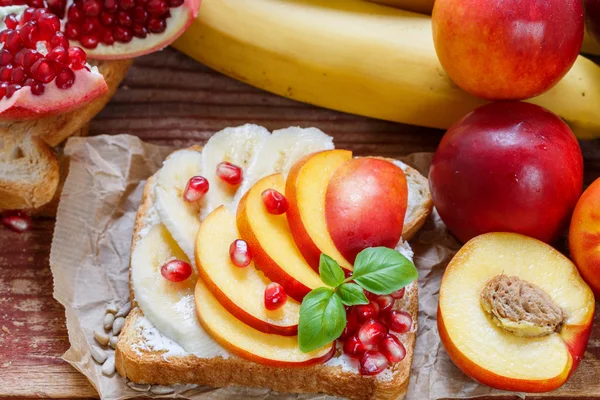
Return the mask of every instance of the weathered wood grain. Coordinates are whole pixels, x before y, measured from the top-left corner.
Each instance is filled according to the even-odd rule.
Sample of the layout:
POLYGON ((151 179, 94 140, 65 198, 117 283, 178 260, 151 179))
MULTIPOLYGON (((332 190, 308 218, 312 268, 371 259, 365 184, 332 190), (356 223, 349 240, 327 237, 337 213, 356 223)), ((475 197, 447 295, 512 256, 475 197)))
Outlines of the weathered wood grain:
MULTIPOLYGON (((364 118, 314 107, 271 95, 225 77, 202 66, 173 50, 137 59, 120 90, 103 112, 90 123, 90 135, 132 133, 152 143, 184 145, 203 142, 215 131, 248 122, 261 124, 272 130, 292 125, 315 126, 334 136, 337 146, 351 149, 357 154, 399 156, 414 152, 434 150, 443 132, 364 118)), ((37 220, 31 232, 19 235, 0 227, 0 397, 25 397, 84 398, 95 397, 96 393, 84 377, 59 358, 68 347, 63 308, 52 298, 52 279, 48 263, 50 245, 54 224, 53 220, 37 220)), ((588 183, 600 175, 600 140, 582 144, 586 161, 586 179, 588 183)), ((600 327, 596 326, 587 352, 600 357, 600 327)), ((593 379, 578 372, 573 379, 593 379)))

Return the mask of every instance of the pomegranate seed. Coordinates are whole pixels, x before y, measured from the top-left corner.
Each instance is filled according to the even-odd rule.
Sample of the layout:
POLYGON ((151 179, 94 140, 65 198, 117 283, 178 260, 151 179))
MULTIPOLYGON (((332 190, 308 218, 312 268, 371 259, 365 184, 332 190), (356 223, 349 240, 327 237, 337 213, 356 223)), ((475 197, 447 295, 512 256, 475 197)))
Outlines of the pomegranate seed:
POLYGON ((385 337, 388 332, 388 328, 380 321, 373 319, 371 319, 366 322, 363 325, 358 331, 357 335, 361 342, 362 343, 367 346, 372 346, 376 345, 385 337))
POLYGON ((252 259, 252 254, 250 249, 246 241, 238 239, 231 243, 229 250, 230 258, 233 264, 238 267, 242 268, 247 267, 251 263, 252 259))
POLYGON ((388 334, 381 342, 379 345, 379 350, 387 359, 391 363, 400 362, 405 358, 406 354, 406 349, 396 336, 388 334))
POLYGON ((102 39, 102 43, 106 44, 107 45, 112 45, 115 41, 114 35, 113 35, 112 31, 108 30, 106 30, 103 34, 102 39))
POLYGON ((149 1, 147 0, 135 0, 137 6, 138 5, 143 6, 149 1))
POLYGON ((98 40, 95 36, 91 35, 87 35, 89 36, 82 36, 79 40, 83 47, 90 49, 92 49, 96 48, 98 44, 98 40))
POLYGON ((5 29, 1 31, 0 32, 0 42, 5 43, 9 32, 12 30, 8 29, 5 29))
POLYGON ((53 14, 48 13, 40 16, 38 20, 38 25, 41 39, 50 40, 56 31, 60 30, 60 21, 58 17, 53 14))
POLYGON ((81 9, 84 15, 91 17, 98 16, 100 12, 102 9, 102 5, 100 1, 98 0, 84 0, 81 6, 81 9))
POLYGON ((391 311, 394 305, 395 301, 390 295, 383 295, 385 296, 380 296, 374 301, 378 304, 380 313, 383 314, 388 312, 391 311))
POLYGON ((13 55, 6 49, 1 49, 0 52, 0 66, 4 66, 10 64, 13 60, 13 55))
POLYGON ((352 276, 353 272, 354 271, 351 271, 344 269, 344 275, 346 279, 350 278, 352 276))
POLYGON ((270 214, 279 215, 284 214, 288 209, 288 204, 287 200, 283 194, 274 189, 268 189, 263 191, 261 195, 262 200, 267 210, 270 214))
POLYGON ((174 8, 181 6, 184 2, 184 0, 168 0, 168 3, 169 7, 174 8))
POLYGON ((29 21, 22 26, 19 31, 19 34, 24 45, 31 48, 34 48, 39 38, 39 29, 37 25, 37 22, 33 21, 29 21))
POLYGON ((404 296, 405 292, 405 288, 403 288, 391 293, 390 295, 395 299, 402 299, 404 296))
POLYGON ((115 40, 123 43, 127 43, 131 41, 133 36, 132 37, 131 31, 123 27, 119 26, 117 26, 114 30, 113 35, 114 33, 115 40))
POLYGON ((73 71, 67 67, 64 67, 58 74, 55 82, 56 86, 60 89, 67 89, 71 87, 74 83, 75 81, 75 75, 73 71))
POLYGON ((65 34, 67 38, 71 40, 75 40, 79 38, 80 32, 80 30, 78 26, 70 22, 67 22, 65 26, 65 34))
POLYGON ((135 0, 118 0, 118 4, 120 9, 123 10, 127 10, 132 9, 135 5, 135 0))
POLYGON ((46 2, 48 7, 52 13, 56 14, 59 18, 63 18, 64 16, 64 10, 66 6, 66 1, 62 0, 47 0, 46 2))
POLYGON ((7 99, 11 98, 14 93, 22 88, 22 86, 18 84, 12 84, 8 86, 6 90, 6 95, 5 95, 7 99))
POLYGON ((89 17, 85 19, 81 25, 82 33, 85 34, 89 34, 93 33, 98 29, 100 25, 98 20, 96 19, 98 18, 91 18, 89 17))
POLYGON ((11 82, 17 84, 22 84, 24 81, 26 77, 25 69, 21 66, 19 66, 15 68, 14 67, 11 78, 11 82))
POLYGON ((390 330, 400 333, 405 333, 411 330, 412 324, 412 319, 411 315, 403 311, 392 311, 389 315, 387 319, 387 324, 390 330))
POLYGON ((23 46, 23 40, 22 40, 19 32, 14 30, 10 30, 7 34, 6 40, 5 43, 5 48, 9 50, 12 54, 14 54, 20 50, 23 46))
POLYGON ((134 25, 132 29, 133 34, 134 36, 142 39, 146 37, 147 37, 147 29, 142 25, 134 25))
POLYGON ((352 336, 345 341, 343 347, 343 353, 352 358, 360 358, 367 350, 366 346, 361 343, 357 336, 352 336))
POLYGON ((34 80, 34 79, 30 78, 26 80, 25 85, 30 87, 31 89, 31 93, 34 95, 40 95, 44 93, 45 88, 43 84, 34 80))
POLYGON ((287 295, 281 285, 275 282, 272 282, 267 285, 265 289, 264 298, 265 308, 268 310, 275 310, 280 308, 286 303, 287 299, 287 295))
POLYGON ((100 24, 104 26, 111 26, 114 24, 115 18, 114 14, 106 12, 102 12, 99 17, 100 24))
POLYGON ((361 358, 359 370, 361 375, 376 375, 382 372, 386 369, 388 365, 388 361, 386 357, 382 354, 376 351, 366 351, 361 358))
POLYGON ((83 16, 83 14, 76 4, 73 4, 69 7, 68 12, 68 20, 73 22, 77 22, 80 21, 83 16))
POLYGON ((16 29, 18 25, 18 21, 15 15, 16 14, 10 14, 8 15, 7 15, 4 21, 5 24, 7 28, 12 29, 16 29))
POLYGON ((23 23, 29 22, 32 18, 34 11, 35 13, 35 8, 31 7, 28 7, 30 8, 25 9, 22 15, 21 19, 23 23))
POLYGON ((228 162, 222 162, 217 165, 216 173, 219 178, 225 182, 231 185, 237 185, 241 183, 243 178, 243 173, 240 167, 228 162))
POLYGON ((64 65, 68 64, 69 58, 68 52, 63 47, 59 46, 60 47, 56 47, 50 51, 47 55, 48 59, 59 63, 64 65))
POLYGON ((368 300, 372 301, 377 299, 378 295, 377 295, 366 290, 363 290, 364 293, 368 300))
POLYGON ((133 22, 131 16, 127 13, 123 11, 119 11, 117 14, 117 20, 119 25, 125 27, 129 27, 131 26, 133 22))
POLYGON ((166 27, 166 21, 163 19, 158 18, 150 17, 147 23, 148 29, 150 32, 155 33, 161 33, 165 31, 166 27))
POLYGON ((32 15, 32 20, 37 21, 38 21, 40 17, 49 12, 45 9, 40 7, 36 7, 34 6, 35 9, 32 15))
POLYGON ((353 307, 354 316, 359 323, 363 323, 370 319, 378 317, 379 311, 379 306, 373 300, 369 304, 363 305, 357 305, 353 307))
POLYGON ((168 6, 166 2, 163 0, 149 0, 146 8, 149 14, 153 16, 161 16, 165 14, 168 10, 168 6))
POLYGON ((25 71, 29 72, 32 65, 37 61, 43 57, 41 53, 37 52, 36 50, 28 49, 23 49, 16 54, 15 59, 15 64, 23 66, 25 71))
POLYGON ((344 340, 355 334, 357 332, 361 325, 356 319, 352 310, 351 306, 346 312, 346 318, 347 322, 345 327, 340 337, 341 340, 344 340))
POLYGON ((209 182, 204 177, 200 176, 195 176, 189 179, 183 194, 183 197, 186 202, 195 202, 203 198, 204 195, 208 192, 209 188, 209 182))
POLYGON ((19 233, 23 233, 29 229, 31 225, 31 218, 27 214, 22 211, 18 210, 12 210, 10 211, 4 211, 1 220, 3 225, 9 229, 19 233))
POLYGON ((37 61, 32 65, 31 70, 31 74, 33 78, 43 83, 48 83, 52 81, 55 77, 56 73, 51 63, 47 59, 42 58, 37 61))
POLYGON ((77 47, 68 47, 68 53, 71 67, 76 70, 84 68, 86 64, 87 57, 85 53, 81 48, 77 47))
POLYGON ((36 8, 40 8, 44 7, 44 3, 43 0, 29 0, 30 6, 36 8))
POLYGON ((183 281, 187 279, 191 276, 192 272, 192 268, 190 264, 180 260, 175 259, 168 262, 164 264, 161 268, 161 273, 164 278, 172 282, 179 282, 183 281))
POLYGON ((69 44, 68 40, 63 32, 58 31, 54 33, 54 34, 50 40, 50 48, 53 49, 57 47, 61 47, 65 49, 69 49, 69 44))
POLYGON ((0 85, 0 98, 1 98, 5 97, 7 86, 8 88, 8 82, 2 82, 0 85))
POLYGON ((140 6, 136 6, 132 14, 133 14, 133 18, 135 22, 139 22, 141 23, 146 21, 148 17, 148 14, 144 8, 140 6))
POLYGON ((12 64, 8 65, 0 68, 0 80, 3 81, 10 81, 12 77, 12 72, 14 68, 12 64))

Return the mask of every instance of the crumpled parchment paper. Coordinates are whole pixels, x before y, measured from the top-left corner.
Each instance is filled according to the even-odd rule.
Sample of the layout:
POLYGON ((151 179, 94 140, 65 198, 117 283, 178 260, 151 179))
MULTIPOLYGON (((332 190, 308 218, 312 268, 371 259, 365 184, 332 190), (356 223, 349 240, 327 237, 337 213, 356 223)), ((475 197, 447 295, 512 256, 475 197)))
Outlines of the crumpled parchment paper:
MULTIPOLYGON (((161 166, 163 160, 173 149, 144 143, 134 136, 120 135, 70 139, 64 152, 70 159, 70 171, 63 192, 58 212, 50 259, 54 282, 54 297, 65 307, 71 348, 62 357, 87 377, 103 399, 112 399, 137 397, 143 394, 129 388, 118 374, 108 377, 102 375, 100 366, 91 359, 90 346, 96 345, 92 331, 101 329, 103 317, 108 303, 124 304, 129 298, 128 273, 132 231, 145 180, 161 166)), ((435 212, 411 244, 415 252, 415 263, 419 270, 419 329, 407 399, 467 398, 484 395, 510 394, 479 385, 464 375, 452 364, 439 340, 436 322, 438 289, 445 266, 460 245, 449 233, 435 212)), ((323 399, 332 397, 318 395, 286 395, 274 393, 266 389, 232 388, 217 389, 182 385, 175 388, 177 396, 195 399, 227 400, 232 399, 323 399)), ((589 372, 583 372, 586 376, 574 377, 560 392, 566 395, 591 395, 600 392, 600 372, 594 363, 596 379, 590 379, 589 372)), ((426 176, 431 160, 431 153, 417 153, 403 160, 426 176)))

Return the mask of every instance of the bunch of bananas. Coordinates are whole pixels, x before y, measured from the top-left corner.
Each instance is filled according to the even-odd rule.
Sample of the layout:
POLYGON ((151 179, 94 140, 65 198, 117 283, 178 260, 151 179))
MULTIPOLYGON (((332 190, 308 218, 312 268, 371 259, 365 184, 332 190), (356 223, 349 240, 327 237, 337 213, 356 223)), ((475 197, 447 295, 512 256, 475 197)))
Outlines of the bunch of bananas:
MULTIPOLYGON (((300 101, 346 112, 409 124, 444 129, 484 102, 458 88, 447 76, 437 58, 432 37, 430 16, 387 6, 392 5, 420 12, 430 12, 434 0, 372 0, 382 4, 355 0, 204 0, 198 18, 174 46, 185 54, 222 73, 268 91, 300 101)), ((580 55, 571 71, 553 89, 529 101, 549 109, 567 121, 577 136, 583 139, 600 137, 600 66, 580 55)))

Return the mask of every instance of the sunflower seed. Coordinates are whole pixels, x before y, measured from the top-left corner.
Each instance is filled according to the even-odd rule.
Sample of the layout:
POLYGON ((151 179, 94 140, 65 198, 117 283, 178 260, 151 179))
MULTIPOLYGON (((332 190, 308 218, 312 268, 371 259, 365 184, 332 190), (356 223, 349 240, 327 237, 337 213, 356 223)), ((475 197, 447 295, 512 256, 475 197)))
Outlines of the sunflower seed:
POLYGON ((172 387, 159 385, 153 385, 150 391, 154 394, 159 395, 166 395, 174 393, 174 389, 172 387))
POLYGON ((109 336, 103 332, 99 331, 94 331, 94 337, 96 341, 100 344, 104 346, 108 345, 110 338, 110 336, 109 336))
POLYGON ((113 302, 112 302, 107 305, 107 307, 106 312, 112 314, 116 314, 119 309, 115 303, 113 302))
POLYGON ((118 336, 112 336, 109 342, 111 348, 116 349, 117 344, 118 340, 118 336))
POLYGON ((118 336, 122 329, 125 322, 125 318, 121 317, 117 318, 116 318, 114 322, 112 327, 112 331, 113 335, 118 336))
POLYGON ((115 372, 115 357, 111 356, 103 363, 102 368, 102 374, 106 376, 112 376, 115 372))
POLYGON ((107 355, 105 351, 95 346, 92 346, 91 351, 91 355, 94 360, 99 364, 103 364, 107 359, 107 355))
POLYGON ((115 318, 114 314, 108 313, 104 315, 103 324, 105 330, 110 330, 112 327, 115 318))
POLYGON ((150 390, 151 389, 151 385, 147 384, 137 384, 133 382, 129 381, 131 382, 127 382, 127 386, 131 388, 133 390, 139 392, 146 392, 150 390))
POLYGON ((131 309, 131 302, 128 301, 128 302, 123 305, 118 311, 116 315, 116 317, 124 317, 128 315, 131 309))

